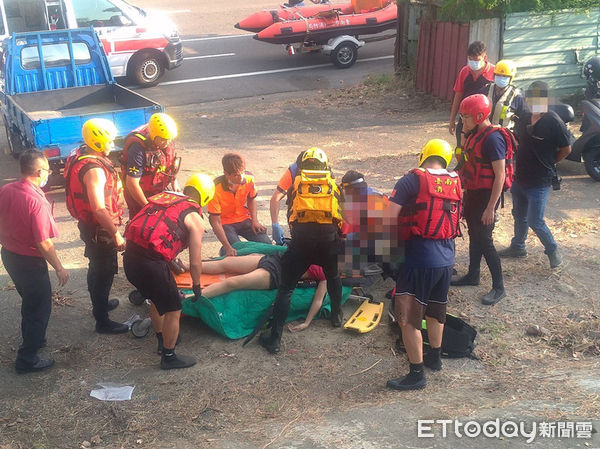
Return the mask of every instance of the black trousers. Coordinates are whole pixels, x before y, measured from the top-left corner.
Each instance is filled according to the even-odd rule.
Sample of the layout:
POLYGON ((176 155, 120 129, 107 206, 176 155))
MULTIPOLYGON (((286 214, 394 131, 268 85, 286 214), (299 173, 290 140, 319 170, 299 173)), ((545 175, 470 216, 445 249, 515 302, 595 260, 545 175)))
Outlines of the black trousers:
POLYGON ((108 301, 115 274, 118 272, 117 251, 113 238, 101 226, 88 225, 79 221, 78 226, 80 231, 80 235, 85 244, 85 255, 89 260, 87 279, 88 290, 90 294, 93 310, 93 316, 99 324, 105 323, 108 319, 108 301))
POLYGON ((327 282, 327 291, 331 299, 332 314, 341 307, 342 291, 342 284, 338 272, 338 259, 339 241, 334 233, 318 240, 293 236, 288 249, 282 256, 282 274, 280 287, 275 300, 273 312, 273 331, 280 336, 289 311, 291 296, 297 283, 311 264, 322 266, 327 282))
POLYGON ((35 364, 38 360, 37 352, 42 345, 44 340, 51 311, 51 298, 52 292, 47 263, 45 258, 20 255, 1 248, 1 259, 18 292, 22 299, 21 313, 22 319, 21 323, 22 343, 17 353, 17 364, 26 367, 35 364))
POLYGON ((492 288, 503 288, 503 278, 500 258, 494 245, 492 234, 495 226, 495 222, 489 225, 484 225, 481 220, 482 215, 488 204, 491 194, 491 190, 485 189, 466 191, 464 197, 464 213, 468 228, 469 240, 469 273, 479 275, 482 255, 485 259, 492 277, 492 288))

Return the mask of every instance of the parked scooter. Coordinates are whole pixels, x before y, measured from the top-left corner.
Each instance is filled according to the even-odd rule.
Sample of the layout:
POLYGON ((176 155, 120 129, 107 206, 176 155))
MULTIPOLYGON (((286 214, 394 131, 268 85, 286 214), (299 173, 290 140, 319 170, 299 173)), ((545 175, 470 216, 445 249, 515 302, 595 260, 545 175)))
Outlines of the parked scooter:
POLYGON ((583 112, 583 116, 581 130, 583 134, 572 143, 572 151, 567 157, 568 160, 579 162, 583 160, 586 171, 590 177, 596 181, 600 182, 600 98, 594 98, 587 100, 583 100, 581 105, 583 112))

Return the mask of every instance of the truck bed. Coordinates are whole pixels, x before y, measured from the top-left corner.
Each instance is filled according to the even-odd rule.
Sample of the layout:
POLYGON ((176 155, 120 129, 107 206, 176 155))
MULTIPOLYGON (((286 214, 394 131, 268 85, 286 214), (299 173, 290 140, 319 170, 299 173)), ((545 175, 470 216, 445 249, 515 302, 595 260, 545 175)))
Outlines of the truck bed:
POLYGON ((70 117, 82 115, 104 113, 135 108, 143 108, 158 105, 145 97, 116 84, 104 86, 91 86, 27 93, 12 96, 12 100, 21 108, 32 121, 64 117, 70 117))

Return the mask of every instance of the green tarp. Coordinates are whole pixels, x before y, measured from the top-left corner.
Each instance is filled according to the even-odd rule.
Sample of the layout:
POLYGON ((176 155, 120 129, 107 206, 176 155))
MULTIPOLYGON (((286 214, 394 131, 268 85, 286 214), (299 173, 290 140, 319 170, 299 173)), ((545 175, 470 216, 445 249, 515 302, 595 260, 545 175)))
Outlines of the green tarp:
MULTIPOLYGON (((199 318, 217 333, 231 339, 239 339, 247 336, 252 332, 276 297, 277 290, 242 290, 233 292, 210 299, 202 297, 199 301, 194 302, 189 299, 183 301, 182 313, 189 316, 199 318)), ((305 318, 312 302, 315 288, 298 288, 293 292, 287 322, 305 318)), ((285 247, 252 242, 239 242, 233 245, 239 255, 255 253, 269 254, 278 251, 285 251, 285 247)), ((330 306, 329 295, 326 295, 321 309, 317 317, 329 317, 331 310, 330 306)), ((351 291, 351 287, 343 287, 342 303, 346 301, 351 291)), ((191 290, 183 290, 184 294, 191 295, 191 290)))

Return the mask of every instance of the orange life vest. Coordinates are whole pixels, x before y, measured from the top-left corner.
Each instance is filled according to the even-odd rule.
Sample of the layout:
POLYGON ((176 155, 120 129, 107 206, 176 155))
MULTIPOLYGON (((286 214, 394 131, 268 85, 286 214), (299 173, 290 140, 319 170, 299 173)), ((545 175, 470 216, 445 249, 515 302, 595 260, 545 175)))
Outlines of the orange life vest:
POLYGON ((67 209, 74 218, 87 224, 99 224, 95 218, 89 202, 87 189, 83 181, 84 176, 89 169, 100 167, 105 171, 106 181, 104 188, 105 207, 114 224, 119 226, 123 212, 123 195, 121 182, 115 169, 110 160, 101 155, 90 152, 85 152, 83 145, 67 158, 64 171, 67 209))
POLYGON ((460 235, 459 225, 461 214, 462 191, 459 177, 456 172, 449 172, 444 169, 426 169, 418 168, 410 172, 416 174, 419 180, 419 192, 413 204, 404 205, 401 210, 399 220, 401 226, 400 233, 401 239, 406 240, 416 236, 429 239, 451 239, 460 235))

